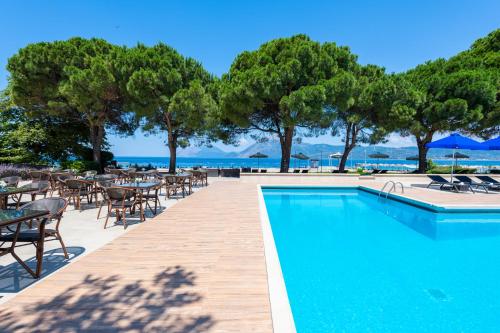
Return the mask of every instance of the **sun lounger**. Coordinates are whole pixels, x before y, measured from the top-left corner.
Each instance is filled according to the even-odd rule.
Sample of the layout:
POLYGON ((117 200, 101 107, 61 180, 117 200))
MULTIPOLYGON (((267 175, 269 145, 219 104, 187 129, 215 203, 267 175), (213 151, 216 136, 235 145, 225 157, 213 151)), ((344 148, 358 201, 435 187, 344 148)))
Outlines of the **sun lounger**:
POLYGON ((293 173, 300 173, 300 169, 295 169, 294 168, 293 173))
MULTIPOLYGON (((426 188, 430 188, 432 186, 439 186, 440 191, 441 190, 450 189, 456 192, 458 192, 462 189, 462 185, 458 183, 450 182, 445 179, 441 176, 435 175, 428 175, 427 177, 431 179, 431 181, 426 188)), ((466 185, 467 189, 470 189, 474 194, 474 191, 469 183, 464 184, 466 185)))
POLYGON ((488 192, 488 188, 492 188, 489 184, 483 183, 479 183, 474 181, 474 180, 467 176, 455 176, 457 175, 453 176, 461 182, 470 184, 471 186, 477 188, 475 189, 481 188, 486 192, 488 192))
POLYGON ((308 173, 309 170, 308 169, 304 169, 303 171, 302 169, 302 173, 308 173))
POLYGON ((476 178, 480 179, 483 183, 487 183, 491 184, 498 185, 500 186, 500 182, 493 178, 489 176, 476 176, 476 178))
POLYGON ((260 172, 263 173, 267 173, 267 169, 261 169, 260 172))

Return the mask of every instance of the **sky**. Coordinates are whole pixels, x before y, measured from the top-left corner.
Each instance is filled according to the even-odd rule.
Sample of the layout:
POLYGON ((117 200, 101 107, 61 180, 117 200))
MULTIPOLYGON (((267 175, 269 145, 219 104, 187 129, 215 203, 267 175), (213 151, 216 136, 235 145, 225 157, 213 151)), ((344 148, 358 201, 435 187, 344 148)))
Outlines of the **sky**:
MULTIPOLYGON (((67 39, 74 36, 103 38, 114 44, 132 46, 139 42, 150 46, 160 41, 170 45, 183 54, 197 59, 212 73, 219 76, 228 70, 234 58, 242 51, 256 49, 263 43, 271 39, 303 33, 320 42, 333 41, 340 45, 349 46, 363 64, 373 63, 385 67, 388 72, 402 72, 426 61, 442 57, 447 58, 469 47, 473 41, 500 27, 500 0, 417 0, 311 1, 231 1, 227 0, 173 1, 82 0, 78 1, 26 1, 3 1, 0 25, 0 89, 6 88, 8 73, 5 68, 8 58, 29 43, 67 39)), ((146 136, 139 129, 134 136, 126 138, 110 136, 111 150, 118 156, 166 156, 165 136, 146 136)), ((390 135, 387 145, 396 147, 414 145, 413 139, 390 135)), ((305 138, 304 142, 340 144, 341 139, 325 135, 317 138, 305 138)), ((239 147, 215 145, 226 151, 242 150, 253 142, 248 138, 242 138, 239 147)))

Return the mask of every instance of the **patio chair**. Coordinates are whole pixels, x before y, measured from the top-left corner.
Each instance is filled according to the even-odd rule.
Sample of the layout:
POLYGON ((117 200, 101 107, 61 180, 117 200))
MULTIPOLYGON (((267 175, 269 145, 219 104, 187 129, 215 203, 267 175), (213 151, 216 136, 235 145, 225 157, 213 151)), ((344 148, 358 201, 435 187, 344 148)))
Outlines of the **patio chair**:
POLYGON ((489 176, 476 176, 476 178, 477 178, 483 182, 483 183, 487 183, 491 185, 500 186, 500 182, 493 178, 489 176))
MULTIPOLYGON (((439 186, 439 190, 450 189, 454 191, 457 192, 461 191, 458 183, 451 182, 446 180, 446 179, 441 176, 437 175, 427 175, 427 177, 431 179, 431 181, 427 186, 428 189, 432 186, 439 186)), ((470 185, 471 184, 466 184, 470 190, 474 193, 474 191, 470 185)))
MULTIPOLYGON (((118 187, 110 187, 106 189, 107 200, 108 202, 108 208, 104 229, 106 229, 109 217, 114 209, 116 216, 116 221, 120 220, 124 223, 124 228, 127 228, 126 216, 126 212, 128 209, 131 215, 138 204, 139 204, 134 197, 135 193, 134 191, 129 189, 118 187)), ((142 221, 143 216, 141 216, 142 221)))
POLYGON ((182 177, 178 177, 171 175, 173 176, 166 176, 165 179, 165 185, 167 198, 169 198, 174 195, 176 195, 180 192, 182 193, 183 197, 185 197, 186 189, 186 178, 182 177))
POLYGON ((144 201, 146 206, 150 209, 150 211, 156 215, 158 206, 160 206, 159 194, 160 188, 161 190, 162 183, 158 181, 156 186, 149 188, 146 192, 142 194, 142 197, 144 201), (154 211, 150 204, 150 200, 154 202, 154 211))
MULTIPOLYGON (((65 258, 69 258, 66 248, 60 233, 59 228, 63 214, 67 206, 67 200, 63 198, 44 198, 26 204, 21 207, 20 210, 26 209, 47 211, 50 213, 45 217, 50 221, 56 221, 55 228, 44 228, 43 233, 39 230, 40 226, 38 225, 36 229, 31 229, 32 221, 29 222, 30 230, 23 231, 19 232, 16 243, 32 243, 36 248, 36 255, 37 265, 35 273, 35 277, 38 278, 41 272, 43 260, 44 242, 46 240, 57 240, 60 242, 65 258)), ((12 231, 11 233, 0 235, 0 242, 13 242, 15 235, 12 231)), ((19 245, 23 246, 24 244, 19 245)))
POLYGON ((78 179, 68 179, 64 181, 66 186, 64 190, 63 196, 68 198, 68 200, 72 200, 75 208, 81 210, 81 199, 86 197, 87 203, 91 203, 91 193, 89 189, 89 185, 88 183, 78 179))
POLYGON ((97 219, 99 219, 102 208, 105 204, 107 205, 109 201, 106 190, 116 185, 113 181, 109 180, 99 180, 101 181, 97 181, 96 186, 97 193, 101 194, 102 199, 100 202, 97 198, 97 202, 98 210, 97 219))
POLYGON ((251 172, 251 168, 247 167, 242 167, 241 172, 244 173, 249 173, 251 172))
POLYGON ((489 184, 475 182, 474 180, 467 176, 459 176, 455 175, 454 177, 460 181, 460 182, 470 184, 471 187, 475 187, 477 189, 482 188, 487 194, 488 192, 488 188, 489 190, 490 186, 489 184))

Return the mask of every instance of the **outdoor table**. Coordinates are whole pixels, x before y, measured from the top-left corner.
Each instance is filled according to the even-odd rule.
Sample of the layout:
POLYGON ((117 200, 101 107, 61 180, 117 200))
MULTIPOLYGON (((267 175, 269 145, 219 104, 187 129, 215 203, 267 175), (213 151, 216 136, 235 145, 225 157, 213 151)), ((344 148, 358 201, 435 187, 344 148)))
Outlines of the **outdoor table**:
POLYGON ((7 209, 8 199, 10 195, 27 193, 36 192, 36 189, 34 189, 28 185, 23 185, 25 186, 17 187, 0 187, 0 209, 7 209))
POLYGON ((143 193, 144 191, 148 191, 152 188, 158 186, 158 182, 130 182, 128 183, 118 184, 115 186, 119 187, 135 191, 135 192, 139 199, 140 213, 140 217, 141 221, 144 221, 145 219, 143 203, 143 193))
POLYGON ((23 210, 0 210, 0 229, 5 228, 12 230, 8 227, 15 226, 14 236, 10 246, 8 247, 0 247, 0 257, 10 253, 23 267, 27 271, 35 278, 39 277, 41 272, 43 259, 43 248, 45 228, 47 220, 48 211, 33 210, 25 209, 23 210), (23 222, 41 218, 42 218, 38 229, 40 236, 37 246, 37 265, 36 272, 33 272, 27 265, 15 252, 15 247, 21 228, 23 222))

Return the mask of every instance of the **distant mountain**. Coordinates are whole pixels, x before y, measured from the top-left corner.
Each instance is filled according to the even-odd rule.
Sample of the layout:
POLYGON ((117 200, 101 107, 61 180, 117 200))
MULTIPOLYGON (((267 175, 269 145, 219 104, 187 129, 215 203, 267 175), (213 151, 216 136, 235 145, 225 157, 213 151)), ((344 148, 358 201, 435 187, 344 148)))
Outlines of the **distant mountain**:
POLYGON ((193 145, 183 149, 178 149, 177 154, 178 157, 192 157, 209 158, 213 158, 230 157, 227 153, 216 147, 197 146, 193 145))
MULTIPOLYGON (((360 146, 353 149, 349 157, 351 159, 356 159, 361 160, 371 154, 378 152, 389 155, 391 159, 404 159, 407 157, 417 155, 418 153, 417 147, 403 147, 397 148, 373 145, 364 147, 360 146)), ((294 143, 292 147, 292 154, 298 153, 302 153, 312 158, 326 158, 330 154, 338 152, 342 153, 344 149, 343 145, 316 144, 306 143, 294 143)), ((258 152, 268 155, 271 158, 281 158, 281 151, 279 143, 276 140, 263 143, 256 143, 237 154, 235 157, 247 157, 258 152)), ((500 159, 500 151, 469 151, 462 151, 472 159, 485 160, 493 160, 500 159)), ((452 150, 444 149, 433 149, 429 151, 428 157, 436 159, 444 158, 444 156, 452 153, 452 150)))
MULTIPOLYGON (((246 158, 258 152, 268 155, 269 158, 281 158, 281 151, 279 142, 271 140, 263 143, 255 143, 240 152, 226 152, 216 147, 205 147, 191 146, 185 149, 178 149, 178 157, 220 158, 246 158)), ((363 160, 364 158, 373 153, 378 152, 389 155, 391 159, 404 159, 407 157, 417 155, 418 152, 416 147, 404 147, 396 148, 374 145, 376 146, 357 147, 352 151, 349 157, 351 159, 363 160)), ((338 152, 342 153, 344 149, 343 145, 316 144, 306 143, 294 143, 292 147, 292 154, 298 153, 302 153, 312 158, 326 158, 330 154, 338 152)), ((500 160, 500 151, 469 151, 461 151, 470 156, 471 159, 482 160, 500 160)), ((452 153, 452 150, 442 149, 433 149, 429 151, 428 157, 434 159, 441 159, 446 155, 452 153)))

